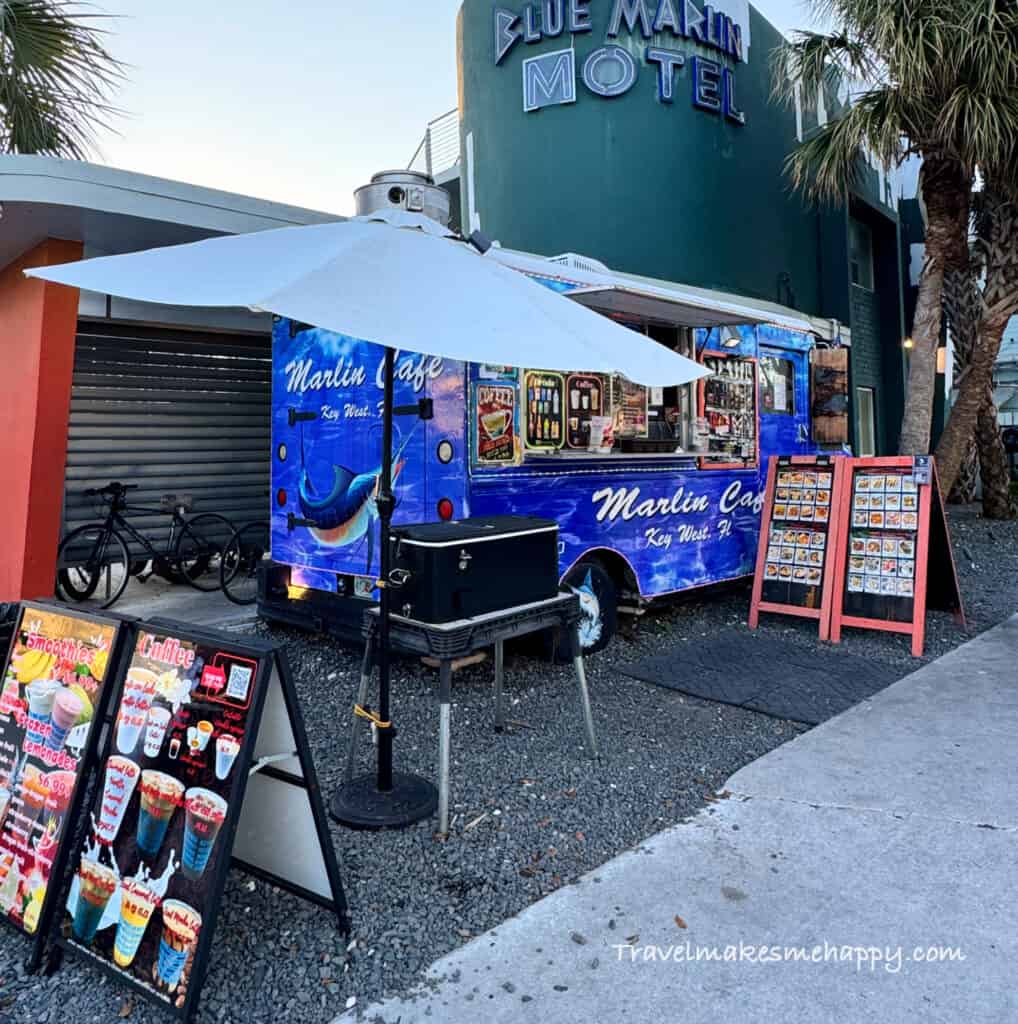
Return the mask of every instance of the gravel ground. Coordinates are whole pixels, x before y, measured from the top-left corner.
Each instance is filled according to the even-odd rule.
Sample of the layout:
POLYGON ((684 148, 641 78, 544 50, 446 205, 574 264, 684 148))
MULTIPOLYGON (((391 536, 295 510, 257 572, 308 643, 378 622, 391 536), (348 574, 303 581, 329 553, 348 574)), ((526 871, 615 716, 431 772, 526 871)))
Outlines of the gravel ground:
MULTIPOLYGON (((736 708, 701 701, 622 677, 615 667, 668 649, 675 638, 701 635, 707 642, 718 629, 745 623, 749 588, 742 586, 657 610, 587 665, 602 758, 593 764, 584 754, 572 672, 521 653, 507 652, 506 696, 511 730, 496 736, 491 727, 490 662, 454 676, 452 834, 447 843, 435 840, 432 821, 406 831, 376 834, 332 830, 354 919, 355 947, 350 951, 325 912, 236 872, 230 874, 198 1022, 285 1022, 325 1024, 355 996, 359 1005, 408 989, 433 960, 630 847, 701 809, 735 770, 803 731, 803 727, 736 708)), ((151 1007, 134 1003, 96 973, 69 960, 52 979, 26 977, 21 966, 28 945, 15 935, 0 934, 0 1023, 103 1024, 124 1016, 139 1024, 167 1019, 151 1007)), ((970 625, 966 635, 942 612, 928 616, 927 661, 1009 616, 1018 606, 1018 524, 986 524, 971 509, 952 512, 952 530, 970 625)), ((340 781, 348 714, 359 672, 359 653, 324 639, 289 630, 260 628, 285 643, 293 663, 323 790, 329 795, 340 781)), ((402 660, 394 672, 397 768, 434 778, 437 749, 436 673, 402 660)), ((905 638, 849 630, 844 643, 855 653, 901 667, 902 676, 916 667, 905 638)), ((795 636, 823 657, 813 623, 766 615, 761 632, 795 636)), ((365 771, 370 767, 369 744, 362 744, 365 771)))

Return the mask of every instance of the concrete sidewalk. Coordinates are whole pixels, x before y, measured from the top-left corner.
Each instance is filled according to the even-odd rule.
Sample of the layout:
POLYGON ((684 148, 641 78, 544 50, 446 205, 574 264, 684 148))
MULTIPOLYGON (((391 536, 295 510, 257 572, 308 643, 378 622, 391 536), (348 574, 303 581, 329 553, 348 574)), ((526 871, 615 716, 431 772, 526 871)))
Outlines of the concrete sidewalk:
POLYGON ((1018 951, 1014 914, 1018 901, 1018 616, 743 769, 729 780, 730 797, 544 900, 436 963, 419 995, 365 1008, 368 1019, 404 1024, 421 1021, 477 1023, 609 1021, 747 1024, 770 1020, 813 1024, 943 1022, 1000 1024, 1018 1019, 1014 980, 1018 951), (732 957, 760 947, 803 947, 822 962, 689 961, 702 946, 732 957), (964 960, 919 963, 913 951, 930 947, 957 947, 964 960), (844 947, 875 947, 863 960, 844 947))

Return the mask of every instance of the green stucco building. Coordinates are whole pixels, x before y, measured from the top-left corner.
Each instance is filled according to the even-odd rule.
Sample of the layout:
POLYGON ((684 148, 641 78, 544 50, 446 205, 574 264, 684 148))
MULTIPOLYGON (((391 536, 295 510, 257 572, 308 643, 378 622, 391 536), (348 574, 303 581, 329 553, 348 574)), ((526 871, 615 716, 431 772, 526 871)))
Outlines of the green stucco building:
POLYGON ((904 354, 903 252, 893 183, 880 171, 864 164, 859 184, 846 207, 817 209, 793 191, 783 166, 790 152, 847 100, 845 96, 774 98, 774 54, 782 36, 756 10, 740 0, 719 0, 712 6, 688 0, 464 0, 458 23, 461 140, 460 191, 463 225, 511 247, 547 255, 570 252, 597 259, 613 269, 779 302, 808 314, 839 320, 851 340, 852 441, 857 452, 887 454, 896 447, 902 407, 904 354))

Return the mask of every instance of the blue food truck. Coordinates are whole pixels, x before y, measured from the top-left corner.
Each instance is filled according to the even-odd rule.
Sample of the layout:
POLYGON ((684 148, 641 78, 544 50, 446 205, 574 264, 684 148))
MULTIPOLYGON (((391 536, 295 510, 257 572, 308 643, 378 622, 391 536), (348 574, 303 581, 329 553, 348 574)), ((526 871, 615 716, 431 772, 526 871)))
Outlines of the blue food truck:
MULTIPOLYGON (((819 449, 811 433, 810 357, 821 340, 815 323, 768 323, 766 312, 754 311, 754 323, 731 324, 738 310, 690 307, 700 300, 633 277, 606 287, 602 274, 549 261, 504 255, 507 264, 706 365, 711 375, 683 387, 640 387, 612 375, 454 362, 427 354, 397 353, 395 403, 407 407, 431 398, 434 417, 398 416, 394 434, 395 524, 502 514, 536 515, 558 522, 561 583, 579 594, 584 612, 582 640, 589 653, 610 641, 620 612, 639 613, 656 598, 752 574, 768 455, 814 455, 819 449), (715 317, 727 327, 689 326, 715 317)), ((333 632, 358 625, 366 601, 374 600, 379 561, 376 495, 380 468, 383 349, 377 345, 280 318, 273 333, 272 564, 264 579, 259 606, 268 617, 333 632)))

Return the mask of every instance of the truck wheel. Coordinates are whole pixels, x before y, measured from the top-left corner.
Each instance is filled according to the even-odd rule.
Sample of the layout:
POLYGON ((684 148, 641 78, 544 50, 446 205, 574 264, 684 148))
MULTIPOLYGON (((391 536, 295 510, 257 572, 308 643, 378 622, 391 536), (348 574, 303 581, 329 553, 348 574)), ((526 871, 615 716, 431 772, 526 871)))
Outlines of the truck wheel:
MULTIPOLYGON (((599 652, 607 646, 617 632, 617 615, 618 593, 614 581, 601 566, 593 562, 582 562, 572 568, 563 581, 561 589, 579 594, 582 617, 580 621, 580 641, 584 657, 599 652)), ((570 661, 570 647, 567 639, 563 638, 556 653, 557 660, 570 661)))

